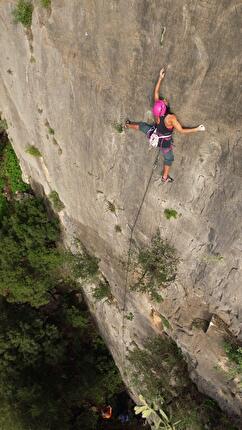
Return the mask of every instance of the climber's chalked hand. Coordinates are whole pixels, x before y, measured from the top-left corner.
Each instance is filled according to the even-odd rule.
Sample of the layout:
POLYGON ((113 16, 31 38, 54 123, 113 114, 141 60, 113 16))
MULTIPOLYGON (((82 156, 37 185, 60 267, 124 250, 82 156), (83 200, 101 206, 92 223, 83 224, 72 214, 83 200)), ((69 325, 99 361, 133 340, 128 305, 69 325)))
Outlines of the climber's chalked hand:
POLYGON ((160 77, 162 80, 165 76, 165 68, 163 67, 160 71, 160 77))

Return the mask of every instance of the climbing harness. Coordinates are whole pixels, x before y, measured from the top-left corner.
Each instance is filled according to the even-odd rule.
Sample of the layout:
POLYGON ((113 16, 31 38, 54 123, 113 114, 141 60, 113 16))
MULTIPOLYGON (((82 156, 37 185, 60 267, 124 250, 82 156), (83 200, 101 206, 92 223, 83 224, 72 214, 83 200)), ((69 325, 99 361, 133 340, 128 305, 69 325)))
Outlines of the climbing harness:
POLYGON ((155 129, 148 139, 149 139, 149 143, 152 147, 169 148, 171 145, 172 139, 172 135, 162 135, 158 133, 156 127, 155 129))
POLYGON ((140 204, 132 226, 130 229, 129 245, 128 252, 126 271, 123 300, 122 317, 122 348, 123 346, 122 355, 122 368, 124 369, 126 368, 125 363, 126 365, 125 355, 126 349, 124 341, 125 327, 125 318, 126 304, 127 294, 129 283, 129 270, 131 263, 131 254, 133 242, 133 237, 134 231, 142 209, 148 190, 152 179, 155 168, 156 168, 160 150, 158 147, 157 152, 152 166, 152 170, 147 184, 140 204))

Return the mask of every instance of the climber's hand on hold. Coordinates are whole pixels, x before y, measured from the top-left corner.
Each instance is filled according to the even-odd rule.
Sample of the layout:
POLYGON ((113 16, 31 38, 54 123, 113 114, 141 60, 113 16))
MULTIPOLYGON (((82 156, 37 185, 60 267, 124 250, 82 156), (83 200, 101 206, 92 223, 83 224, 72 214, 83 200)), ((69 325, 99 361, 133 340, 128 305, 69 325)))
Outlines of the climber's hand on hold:
POLYGON ((205 131, 205 126, 202 124, 197 127, 197 131, 205 131))
POLYGON ((163 67, 160 71, 160 79, 163 79, 165 75, 165 68, 163 67))

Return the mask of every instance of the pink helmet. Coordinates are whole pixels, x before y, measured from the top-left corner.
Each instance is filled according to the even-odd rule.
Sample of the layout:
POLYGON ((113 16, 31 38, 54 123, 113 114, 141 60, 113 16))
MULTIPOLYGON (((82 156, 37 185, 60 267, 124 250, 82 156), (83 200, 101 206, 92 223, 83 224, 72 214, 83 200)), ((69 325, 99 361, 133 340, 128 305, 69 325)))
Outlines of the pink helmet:
POLYGON ((153 115, 156 117, 164 116, 166 111, 167 107, 164 101, 163 100, 160 100, 156 101, 153 107, 153 115))

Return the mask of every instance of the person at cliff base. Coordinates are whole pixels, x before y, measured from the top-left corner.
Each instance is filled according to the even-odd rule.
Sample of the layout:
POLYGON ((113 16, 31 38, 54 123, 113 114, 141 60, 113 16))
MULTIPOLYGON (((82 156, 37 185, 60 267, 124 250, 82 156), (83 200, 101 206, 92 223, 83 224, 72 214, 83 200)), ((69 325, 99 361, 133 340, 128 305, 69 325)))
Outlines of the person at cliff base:
POLYGON ((107 419, 106 420, 111 418, 112 416, 112 408, 109 404, 108 406, 105 406, 101 411, 101 415, 103 419, 107 419))
POLYGON ((153 108, 154 122, 152 125, 145 122, 132 122, 127 119, 125 124, 125 128, 129 128, 139 130, 145 134, 149 140, 151 147, 159 148, 164 158, 164 162, 161 179, 163 183, 173 182, 173 178, 170 175, 170 169, 174 160, 173 145, 173 134, 174 130, 183 134, 188 134, 203 131, 205 131, 205 126, 202 124, 196 127, 190 128, 186 128, 181 125, 176 116, 176 115, 171 112, 167 99, 161 98, 160 95, 160 89, 161 83, 165 76, 165 70, 163 67, 160 71, 159 77, 154 90, 154 104, 153 108))

